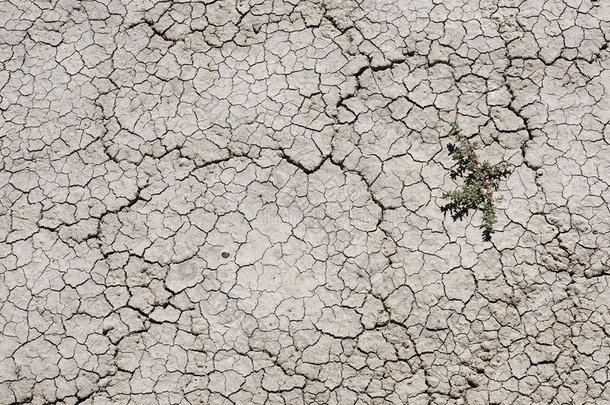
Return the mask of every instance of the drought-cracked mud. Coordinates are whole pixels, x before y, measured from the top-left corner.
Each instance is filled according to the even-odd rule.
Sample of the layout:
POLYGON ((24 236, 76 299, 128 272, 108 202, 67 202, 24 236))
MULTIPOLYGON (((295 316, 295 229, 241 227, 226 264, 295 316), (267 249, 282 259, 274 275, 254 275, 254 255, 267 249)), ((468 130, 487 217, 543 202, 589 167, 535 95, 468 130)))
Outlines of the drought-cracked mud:
POLYGON ((610 4, 604 0, 448 0, 207 0, 199 1, 93 0, 1 0, 0 11, 0 404, 147 404, 610 404, 610 215, 608 210, 610 158, 610 4), (495 195, 499 216, 490 242, 482 240, 480 211, 457 222, 442 212, 442 193, 458 185, 449 173, 454 164, 448 152, 450 123, 455 121, 484 145, 479 155, 493 162, 509 161, 515 168, 495 195))

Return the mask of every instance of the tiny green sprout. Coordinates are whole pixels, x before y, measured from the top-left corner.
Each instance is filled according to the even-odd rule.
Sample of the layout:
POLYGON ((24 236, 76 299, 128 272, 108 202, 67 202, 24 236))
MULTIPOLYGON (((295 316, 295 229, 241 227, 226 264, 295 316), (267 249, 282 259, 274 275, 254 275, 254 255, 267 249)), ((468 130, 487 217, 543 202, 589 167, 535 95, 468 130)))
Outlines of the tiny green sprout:
POLYGON ((497 220, 495 212, 495 207, 492 197, 493 192, 498 189, 501 178, 507 176, 510 172, 510 163, 504 162, 493 165, 486 161, 480 162, 475 152, 478 147, 478 142, 470 142, 462 132, 455 121, 451 126, 450 136, 453 136, 456 141, 455 145, 450 146, 451 157, 457 162, 458 167, 453 174, 465 177, 465 184, 457 190, 443 193, 442 197, 451 202, 443 209, 452 211, 454 219, 459 218, 466 214, 469 209, 480 209, 483 214, 483 222, 482 227, 488 240, 497 220))

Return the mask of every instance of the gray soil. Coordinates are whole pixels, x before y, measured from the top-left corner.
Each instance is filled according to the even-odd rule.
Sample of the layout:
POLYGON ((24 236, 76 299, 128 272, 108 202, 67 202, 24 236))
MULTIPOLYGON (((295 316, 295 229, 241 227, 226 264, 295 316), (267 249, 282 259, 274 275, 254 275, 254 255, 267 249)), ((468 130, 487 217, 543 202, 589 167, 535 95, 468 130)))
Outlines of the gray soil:
POLYGON ((610 2, 603 0, 447 0, 250 0, 156 1, 134 0, 0 0, 0 404, 140 404, 285 405, 446 404, 610 404, 610 51, 610 2), (450 175, 454 162, 448 152, 450 124, 455 121, 481 145, 480 156, 491 162, 509 161, 515 167, 494 195, 498 218, 490 242, 482 239, 482 213, 473 210, 460 221, 443 212, 442 194, 463 183, 450 175))

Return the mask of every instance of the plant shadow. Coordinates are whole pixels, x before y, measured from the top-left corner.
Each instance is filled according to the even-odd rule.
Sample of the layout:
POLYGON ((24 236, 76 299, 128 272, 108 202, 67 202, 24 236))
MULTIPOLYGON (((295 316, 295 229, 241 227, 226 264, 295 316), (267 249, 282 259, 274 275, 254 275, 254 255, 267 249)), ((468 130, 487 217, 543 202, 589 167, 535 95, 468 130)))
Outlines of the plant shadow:
MULTIPOLYGON (((449 203, 440 207, 442 213, 445 215, 449 213, 454 222, 457 221, 462 221, 466 217, 467 217, 470 210, 477 210, 479 207, 470 206, 466 207, 460 206, 454 202, 449 203)), ((493 231, 491 230, 485 229, 483 225, 479 228, 483 228, 482 239, 485 242, 491 241, 493 231)))
MULTIPOLYGON (((462 159, 460 159, 457 163, 457 167, 455 168, 450 170, 450 176, 452 180, 456 180, 459 177, 463 177, 466 171, 466 163, 467 162, 462 159)), ((456 148, 455 144, 451 143, 447 146, 449 154, 449 155, 453 155, 455 152, 457 148, 456 148)))

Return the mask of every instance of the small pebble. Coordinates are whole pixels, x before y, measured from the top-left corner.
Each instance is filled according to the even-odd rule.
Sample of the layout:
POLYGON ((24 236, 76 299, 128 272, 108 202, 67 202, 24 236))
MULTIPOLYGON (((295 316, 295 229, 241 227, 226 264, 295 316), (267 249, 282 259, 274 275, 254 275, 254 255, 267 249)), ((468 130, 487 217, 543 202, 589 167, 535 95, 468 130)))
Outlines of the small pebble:
POLYGON ((223 258, 228 258, 230 256, 229 252, 222 252, 222 254, 221 254, 223 258))
POLYGON ((258 34, 260 31, 262 27, 262 24, 257 22, 252 24, 252 27, 255 33, 258 34))

